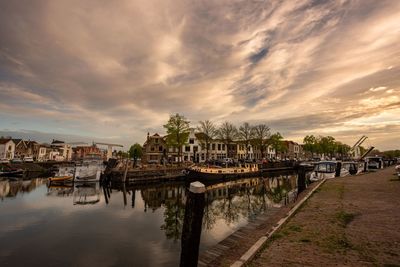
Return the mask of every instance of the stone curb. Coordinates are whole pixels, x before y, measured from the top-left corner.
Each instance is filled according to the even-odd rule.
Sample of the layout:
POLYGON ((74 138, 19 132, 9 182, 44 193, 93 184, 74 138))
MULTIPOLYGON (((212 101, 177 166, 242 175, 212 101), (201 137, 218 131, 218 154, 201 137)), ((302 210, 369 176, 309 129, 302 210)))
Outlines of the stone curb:
POLYGON ((293 215, 301 206, 326 180, 327 179, 324 179, 316 186, 298 203, 289 211, 285 217, 280 220, 279 221, 268 233, 260 238, 259 239, 246 253, 242 255, 240 259, 232 264, 231 267, 240 267, 250 261, 261 248, 271 237, 289 218, 293 216, 293 215))

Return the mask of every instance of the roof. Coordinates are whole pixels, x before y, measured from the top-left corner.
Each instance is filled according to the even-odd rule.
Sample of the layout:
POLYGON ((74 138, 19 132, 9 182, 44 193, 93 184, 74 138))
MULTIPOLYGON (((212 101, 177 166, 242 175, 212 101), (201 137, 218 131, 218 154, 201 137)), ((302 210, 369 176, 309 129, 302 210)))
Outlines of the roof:
POLYGON ((10 138, 4 138, 0 139, 0 144, 5 144, 9 142, 10 141, 14 141, 10 138))
POLYGON ((56 140, 53 139, 52 144, 64 144, 65 142, 64 141, 56 140))

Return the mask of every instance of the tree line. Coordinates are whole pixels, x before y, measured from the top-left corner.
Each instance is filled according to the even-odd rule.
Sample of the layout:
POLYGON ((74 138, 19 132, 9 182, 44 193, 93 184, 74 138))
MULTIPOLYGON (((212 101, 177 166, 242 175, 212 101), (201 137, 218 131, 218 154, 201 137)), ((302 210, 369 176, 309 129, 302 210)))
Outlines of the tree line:
POLYGON ((307 135, 303 140, 303 147, 304 151, 310 152, 313 158, 315 154, 321 154, 328 155, 332 157, 338 154, 343 158, 343 157, 347 156, 351 149, 349 145, 343 143, 335 140, 335 138, 331 136, 320 136, 316 137, 313 135, 307 135))
MULTIPOLYGON (((243 144, 246 152, 246 158, 248 158, 250 145, 258 148, 263 159, 268 146, 273 147, 278 152, 282 152, 286 149, 282 142, 283 136, 278 132, 272 134, 270 128, 267 124, 263 123, 252 125, 247 122, 245 122, 237 128, 233 123, 226 121, 221 124, 218 125, 210 120, 200 121, 196 129, 198 133, 198 138, 202 146, 202 149, 206 149, 206 160, 209 160, 209 152, 211 143, 216 139, 220 140, 227 147, 228 153, 227 157, 234 157, 233 152, 234 150, 229 149, 229 145, 234 141, 238 141, 243 144)), ((169 120, 164 126, 167 133, 166 141, 168 146, 176 148, 178 151, 178 158, 180 158, 182 154, 182 147, 187 144, 188 139, 190 132, 190 121, 183 116, 177 113, 170 116, 169 120)))

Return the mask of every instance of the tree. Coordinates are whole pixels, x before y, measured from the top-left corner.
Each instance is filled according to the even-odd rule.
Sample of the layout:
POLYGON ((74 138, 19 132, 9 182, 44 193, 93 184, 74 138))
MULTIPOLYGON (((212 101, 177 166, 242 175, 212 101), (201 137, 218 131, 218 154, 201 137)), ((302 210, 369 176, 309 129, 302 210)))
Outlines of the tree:
POLYGON ((271 135, 269 139, 269 143, 274 149, 277 155, 279 152, 283 152, 287 150, 286 146, 284 145, 282 139, 283 141, 283 136, 278 132, 276 133, 271 135))
POLYGON ((170 117, 167 123, 163 126, 166 130, 167 133, 166 142, 168 146, 173 147, 178 149, 178 161, 181 162, 182 146, 186 144, 190 133, 190 129, 189 127, 190 123, 183 115, 179 115, 177 112, 175 115, 170 115, 170 117))
POLYGON ((128 153, 120 150, 117 152, 116 153, 117 157, 120 159, 124 159, 129 157, 128 153))
POLYGON ((331 158, 335 152, 336 148, 335 143, 335 139, 331 136, 320 136, 319 141, 319 145, 321 149, 321 152, 325 154, 329 154, 331 158))
POLYGON ((254 127, 252 127, 249 123, 245 122, 239 127, 238 136, 240 140, 244 143, 246 151, 246 159, 248 159, 248 151, 251 140, 254 138, 254 127))
POLYGON ((261 158, 264 158, 264 153, 268 145, 268 139, 271 135, 270 132, 270 128, 265 124, 259 124, 253 127, 254 134, 254 143, 260 150, 261 154, 261 158))
POLYGON ((314 158, 314 153, 317 152, 317 148, 318 144, 317 139, 314 135, 306 135, 303 140, 304 146, 304 150, 309 152, 311 153, 311 157, 314 158))
POLYGON ((346 159, 351 149, 351 147, 349 145, 341 143, 342 142, 336 142, 337 154, 338 152, 341 156, 342 161, 345 157, 343 156, 346 156, 346 159))
POLYGON ((143 154, 142 147, 140 144, 136 143, 135 144, 131 146, 128 152, 129 153, 129 157, 134 159, 134 165, 136 168, 137 160, 137 159, 142 157, 143 154))
POLYGON ((219 127, 218 132, 218 137, 223 141, 226 146, 228 153, 228 157, 233 157, 233 155, 234 154, 230 153, 229 144, 233 142, 233 141, 237 136, 237 128, 231 123, 226 121, 219 127))
POLYGON ((208 120, 204 120, 206 121, 202 121, 198 122, 201 124, 197 127, 197 129, 200 133, 199 138, 199 140, 203 147, 205 147, 206 151, 206 161, 208 161, 209 157, 209 150, 210 144, 215 137, 216 137, 218 132, 216 127, 215 127, 214 123, 208 120))

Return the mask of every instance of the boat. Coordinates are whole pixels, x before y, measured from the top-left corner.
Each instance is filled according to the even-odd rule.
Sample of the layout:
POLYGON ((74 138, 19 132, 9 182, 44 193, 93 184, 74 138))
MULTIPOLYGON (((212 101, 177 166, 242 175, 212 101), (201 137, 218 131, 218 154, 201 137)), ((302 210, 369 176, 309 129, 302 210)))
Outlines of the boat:
POLYGON ((395 168, 397 172, 398 177, 400 177, 400 164, 395 167, 395 168))
POLYGON ((368 170, 371 169, 383 169, 384 165, 383 158, 381 157, 366 157, 365 159, 367 166, 368 170))
POLYGON ((310 176, 310 181, 318 181, 324 179, 331 179, 337 177, 344 177, 350 175, 355 175, 359 172, 358 163, 354 162, 329 161, 321 161, 317 163, 316 163, 313 171, 310 176))
POLYGON ((48 178, 49 181, 52 182, 68 182, 73 181, 73 175, 69 175, 71 176, 57 176, 48 178))
POLYGON ((236 167, 231 167, 209 166, 198 166, 194 165, 186 169, 186 173, 189 178, 194 178, 207 181, 229 179, 248 177, 252 177, 256 176, 261 175, 261 171, 258 166, 258 164, 250 163, 246 163, 244 164, 240 164, 236 167))
POLYGON ((22 177, 24 173, 24 170, 20 169, 18 169, 16 170, 0 171, 0 177, 22 177))
POLYGON ((92 161, 86 161, 82 162, 82 164, 75 166, 75 168, 74 181, 79 182, 96 182, 100 180, 100 177, 103 166, 101 162, 94 160, 90 160, 92 161))
POLYGON ((48 178, 48 181, 51 183, 63 183, 72 182, 74 178, 74 167, 66 166, 68 167, 59 167, 57 172, 56 173, 53 177, 48 178))

